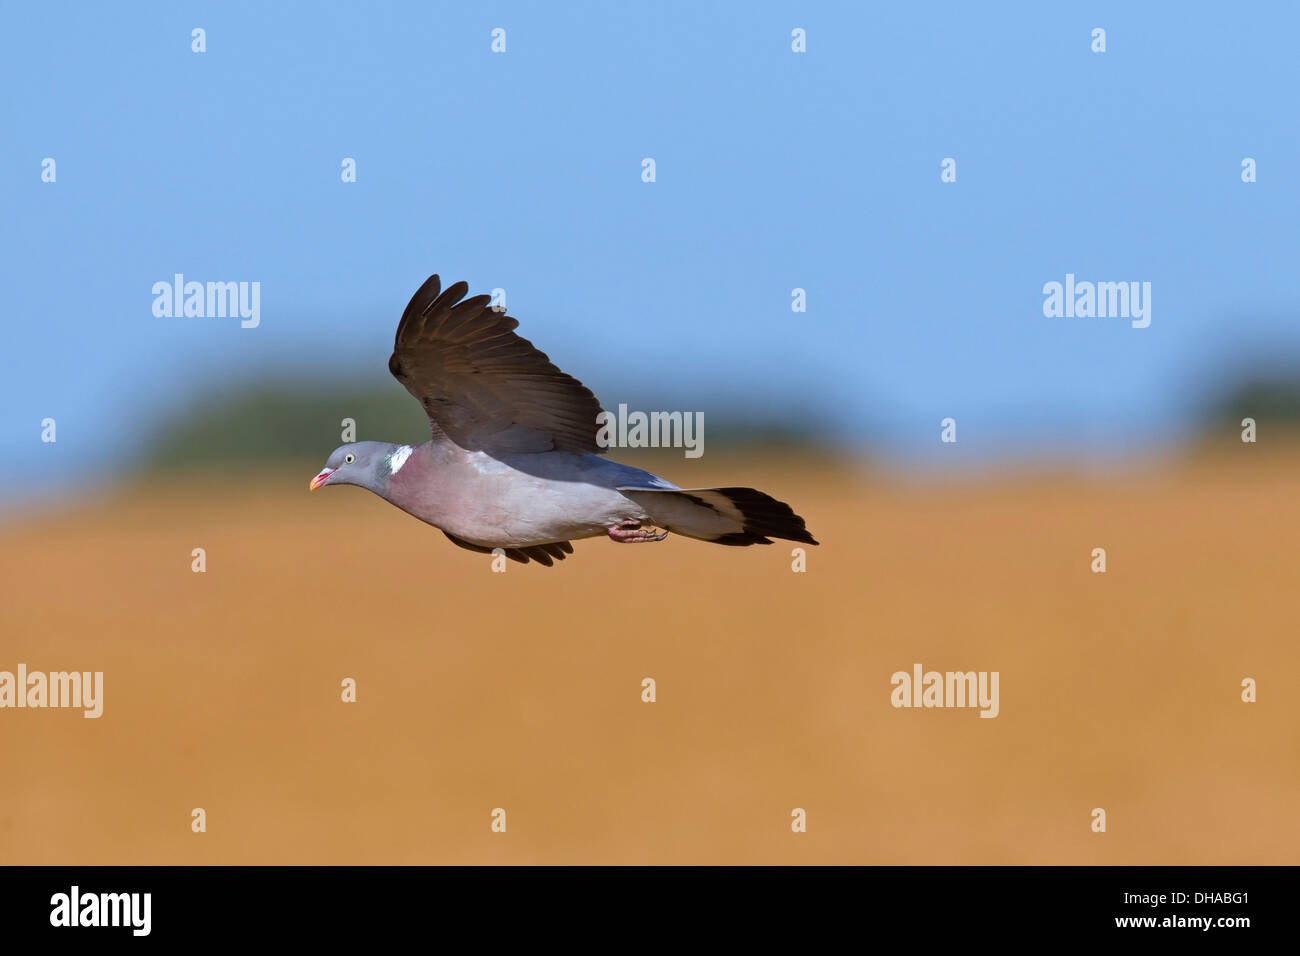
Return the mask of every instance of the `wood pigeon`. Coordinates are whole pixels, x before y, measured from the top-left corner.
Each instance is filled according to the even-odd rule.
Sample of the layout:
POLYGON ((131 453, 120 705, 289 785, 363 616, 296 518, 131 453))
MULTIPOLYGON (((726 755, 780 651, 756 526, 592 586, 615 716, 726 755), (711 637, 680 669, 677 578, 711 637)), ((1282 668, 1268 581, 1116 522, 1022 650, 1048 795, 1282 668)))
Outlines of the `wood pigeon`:
POLYGON ((818 544, 789 506, 755 489, 739 487, 682 489, 650 473, 605 459, 598 439, 600 404, 590 390, 549 362, 548 356, 514 332, 518 321, 491 306, 488 294, 465 298, 469 286, 462 280, 442 291, 438 274, 432 276, 413 295, 398 324, 389 370, 424 407, 432 428, 432 440, 418 446, 372 441, 349 443, 336 448, 309 487, 350 484, 363 487, 439 530, 460 547, 488 554, 498 549, 515 561, 550 565, 572 553, 572 539, 606 536, 620 543, 659 542, 670 532, 723 545, 772 544, 771 537, 818 544))

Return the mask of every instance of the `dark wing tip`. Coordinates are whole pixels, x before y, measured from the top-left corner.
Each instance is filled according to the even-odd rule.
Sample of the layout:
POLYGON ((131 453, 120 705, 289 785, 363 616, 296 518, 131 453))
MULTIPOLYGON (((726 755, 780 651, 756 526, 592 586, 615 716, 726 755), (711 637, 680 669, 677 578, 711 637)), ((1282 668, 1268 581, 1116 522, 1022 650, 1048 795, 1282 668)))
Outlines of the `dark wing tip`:
MULTIPOLYGON (((422 314, 427 305, 437 299, 441 288, 439 275, 435 273, 430 276, 421 285, 412 296, 402 314, 396 331, 394 349, 400 349, 402 341, 412 319, 416 316, 422 314)), ((392 366, 390 361, 390 371, 392 366)))

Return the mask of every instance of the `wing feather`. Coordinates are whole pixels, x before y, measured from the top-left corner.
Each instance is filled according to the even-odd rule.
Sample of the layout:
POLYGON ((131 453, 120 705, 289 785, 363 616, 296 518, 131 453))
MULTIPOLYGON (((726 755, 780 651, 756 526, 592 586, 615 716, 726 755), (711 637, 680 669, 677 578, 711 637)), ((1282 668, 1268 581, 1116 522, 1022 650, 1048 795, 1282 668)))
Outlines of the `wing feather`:
POLYGON ((518 321, 491 308, 488 294, 465 298, 469 285, 462 281, 441 289, 439 276, 431 276, 412 297, 399 322, 389 369, 426 410, 435 434, 443 434, 463 448, 491 453, 559 451, 594 454, 605 452, 596 442, 600 404, 590 390, 551 363, 549 357, 515 332, 518 321))

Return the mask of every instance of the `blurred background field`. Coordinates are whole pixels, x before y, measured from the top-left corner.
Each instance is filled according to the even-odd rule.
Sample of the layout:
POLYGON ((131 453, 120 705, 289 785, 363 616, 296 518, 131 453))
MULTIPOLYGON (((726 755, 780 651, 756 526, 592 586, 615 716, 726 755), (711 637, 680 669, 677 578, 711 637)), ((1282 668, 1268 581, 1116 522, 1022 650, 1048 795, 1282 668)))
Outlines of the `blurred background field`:
POLYGON ((70 18, 33 3, 0 11, 5 320, 0 352, 0 668, 104 670, 106 713, 0 710, 0 863, 409 862, 1300 863, 1297 584, 1300 573, 1300 177, 1296 176, 1299 7, 1266 3, 1237 18, 1205 5, 1002 5, 657 5, 235 3, 196 9, 161 2, 83 8, 70 18), (522 332, 612 408, 704 413, 705 456, 616 452, 682 485, 750 484, 793 504, 822 543, 793 574, 789 545, 734 550, 673 538, 646 547, 585 540, 556 568, 510 566, 505 574, 360 489, 305 490, 352 418, 360 439, 424 441, 426 420, 386 370, 395 325, 412 291, 431 273, 504 297, 522 332), (999 670, 1002 714, 891 709, 889 675, 918 663, 937 670, 999 670), (1150 322, 1044 316, 1042 288, 1071 274, 1088 281, 1151 283, 1150 322), (258 284, 260 320, 154 315, 154 285, 185 279, 258 284), (492 808, 508 810, 508 834, 489 832, 492 808), (208 833, 190 833, 191 808, 207 809, 208 833), (1108 810, 1107 834, 1089 831, 1092 807, 1108 810), (342 678, 358 680, 358 703, 339 702, 342 678), (790 833, 792 808, 808 810, 808 833, 790 833), (1108 573, 1089 572, 1094 547, 1107 548, 1108 573), (1240 702, 1242 678, 1258 680, 1258 703, 1240 702), (658 702, 640 702, 645 676, 658 681, 658 702), (1241 442, 1242 418, 1257 421, 1258 443, 1241 442))
POLYGON ((556 568, 510 566, 505 574, 360 489, 305 490, 318 461, 269 468, 240 485, 218 470, 158 478, 2 529, 4 667, 103 669, 106 711, 99 721, 68 711, 10 711, 3 714, 0 861, 23 863, 1297 863, 1300 720, 1296 696, 1295 583, 1300 573, 1300 451, 1237 444, 1100 477, 1045 472, 981 479, 904 481, 827 458, 740 455, 651 461, 680 484, 750 482, 794 503, 822 542, 795 575, 787 545, 730 550, 673 537, 652 547, 585 541, 556 568), (969 710, 893 710, 889 675, 917 661, 929 668, 1001 671, 1001 715, 990 721, 969 710), (1241 703, 1239 683, 1247 675, 1259 681, 1259 703, 1241 703), (1090 550, 1107 547, 1109 573, 1090 573, 1090 550), (190 833, 191 808, 206 808, 208 833, 190 833), (1091 834, 1089 812, 1106 808, 1109 832, 1091 834), (808 810, 808 833, 790 833, 792 808, 808 810), (342 678, 358 680, 358 703, 339 701, 342 678), (490 812, 507 809, 508 834, 490 833, 490 812), (641 703, 641 678, 656 678, 658 702, 641 703), (207 549, 207 573, 190 572, 192 548, 207 549))

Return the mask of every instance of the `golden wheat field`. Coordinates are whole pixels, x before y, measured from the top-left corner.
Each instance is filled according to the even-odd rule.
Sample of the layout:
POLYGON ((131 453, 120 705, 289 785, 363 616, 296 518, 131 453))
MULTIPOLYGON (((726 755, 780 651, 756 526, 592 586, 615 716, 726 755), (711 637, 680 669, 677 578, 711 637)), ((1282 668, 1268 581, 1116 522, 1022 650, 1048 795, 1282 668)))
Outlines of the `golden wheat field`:
POLYGON ((1259 453, 1246 450, 1103 475, 1025 474, 944 482, 870 473, 843 464, 752 460, 668 465, 665 475, 682 483, 752 484, 794 504, 820 540, 802 573, 792 573, 790 544, 732 550, 673 537, 654 546, 577 541, 573 557, 554 568, 510 564, 506 573, 355 487, 307 493, 316 462, 233 484, 214 478, 136 486, 71 508, 13 519, 0 529, 3 582, 0 669, 104 671, 104 712, 96 721, 74 710, 0 710, 0 862, 28 864, 291 863, 887 863, 1087 864, 1298 863, 1300 768, 1296 584, 1300 573, 1300 455, 1259 453), (894 709, 889 677, 918 663, 933 669, 999 671, 1000 715, 982 720, 973 709, 894 709), (1092 548, 1107 549, 1107 573, 1090 572, 1092 548), (1241 702, 1244 677, 1258 681, 1258 702, 1241 702), (807 811, 807 833, 791 832, 792 809, 807 811), (343 678, 356 679, 357 702, 341 701, 343 678), (191 832, 192 809, 204 808, 207 832, 191 832), (1106 810, 1107 832, 1092 833, 1090 813, 1106 810), (191 551, 205 548, 207 572, 193 573, 191 551), (506 810, 506 833, 491 831, 493 809, 506 810), (641 701, 644 677, 656 680, 656 702, 641 701))

